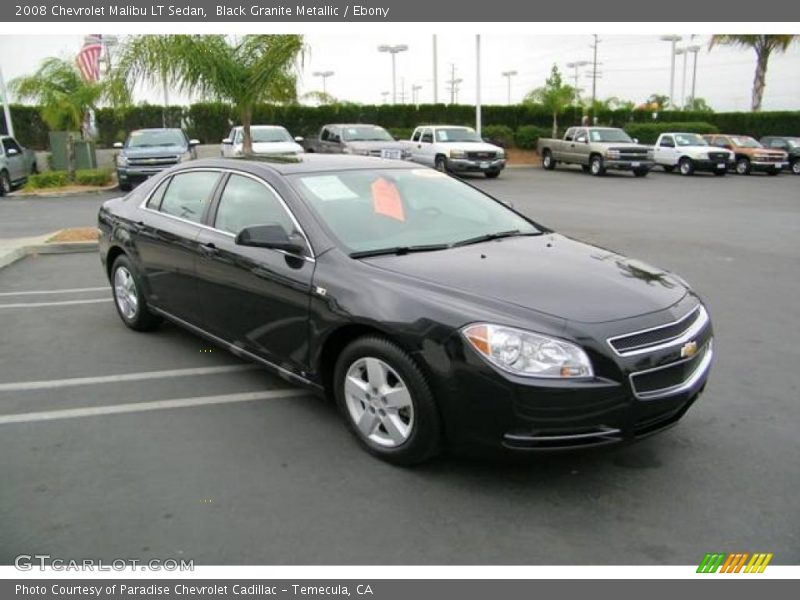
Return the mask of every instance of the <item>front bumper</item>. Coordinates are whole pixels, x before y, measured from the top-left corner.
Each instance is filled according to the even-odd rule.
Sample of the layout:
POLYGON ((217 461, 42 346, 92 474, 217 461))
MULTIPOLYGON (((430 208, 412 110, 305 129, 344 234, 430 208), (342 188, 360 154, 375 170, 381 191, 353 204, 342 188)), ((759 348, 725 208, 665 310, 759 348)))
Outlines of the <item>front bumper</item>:
POLYGON ((783 162, 767 161, 760 161, 754 160, 750 162, 752 171, 767 172, 771 172, 780 171, 787 167, 788 163, 783 162))
POLYGON ((175 166, 171 164, 157 167, 141 167, 137 166, 131 167, 117 167, 117 173, 118 181, 124 183, 140 183, 170 167, 175 166))
POLYGON ((477 160, 469 159, 447 158, 447 167, 449 171, 458 172, 493 172, 502 171, 506 166, 506 158, 499 159, 477 160))
POLYGON ((606 169, 611 170, 615 170, 630 171, 643 169, 650 170, 655 166, 655 162, 652 160, 647 160, 635 161, 615 159, 604 159, 603 164, 606 169))
POLYGON ((733 169, 735 166, 735 161, 731 160, 725 161, 720 161, 708 159, 692 159, 696 171, 707 171, 712 172, 733 169))

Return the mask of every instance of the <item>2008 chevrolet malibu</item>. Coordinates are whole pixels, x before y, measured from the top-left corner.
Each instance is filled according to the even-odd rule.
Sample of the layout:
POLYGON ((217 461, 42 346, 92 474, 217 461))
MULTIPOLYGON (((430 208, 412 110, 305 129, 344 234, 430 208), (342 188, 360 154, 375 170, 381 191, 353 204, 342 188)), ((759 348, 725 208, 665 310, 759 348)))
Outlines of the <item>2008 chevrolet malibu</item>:
POLYGON ((274 371, 282 377, 332 396, 357 440, 371 453, 393 463, 410 464, 426 460, 443 448, 492 447, 523 451, 585 448, 633 440, 664 429, 680 419, 704 389, 712 359, 712 327, 707 309, 682 278, 638 261, 559 235, 466 183, 431 169, 375 158, 312 154, 288 163, 223 160, 195 161, 161 173, 127 196, 105 202, 99 214, 101 257, 110 279, 118 315, 132 330, 151 330, 165 318, 274 371))

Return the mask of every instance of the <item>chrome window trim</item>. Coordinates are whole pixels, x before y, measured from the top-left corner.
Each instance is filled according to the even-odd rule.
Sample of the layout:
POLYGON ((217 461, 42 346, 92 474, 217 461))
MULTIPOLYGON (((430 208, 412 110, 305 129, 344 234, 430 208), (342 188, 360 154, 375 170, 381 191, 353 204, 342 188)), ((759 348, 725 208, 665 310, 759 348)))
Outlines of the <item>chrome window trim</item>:
POLYGON ((629 374, 629 382, 635 398, 642 400, 655 400, 681 393, 687 391, 696 385, 699 380, 708 372, 713 358, 713 339, 710 339, 704 347, 704 355, 696 369, 690 374, 688 378, 681 383, 665 388, 643 392, 637 392, 634 382, 634 376, 645 374, 662 370, 676 366, 692 360, 692 358, 687 358, 657 367, 636 372, 629 374))
MULTIPOLYGON (((237 169, 209 167, 198 167, 184 169, 169 175, 171 177, 185 173, 203 171, 241 175, 252 179, 260 183, 273 193, 289 216, 299 233, 303 236, 311 255, 299 255, 276 249, 271 249, 284 255, 299 258, 312 263, 316 262, 314 251, 310 240, 294 214, 283 198, 271 184, 257 176, 237 169)), ((152 195, 161 187, 162 183, 151 190, 140 204, 139 208, 148 212, 170 218, 227 236, 235 239, 236 235, 224 230, 208 225, 150 208, 147 205, 152 195)))
POLYGON ((624 357, 629 357, 661 350, 689 341, 699 333, 710 321, 708 313, 703 304, 699 304, 682 317, 672 322, 653 327, 614 336, 607 339, 607 343, 612 350, 617 356, 624 357), (698 311, 700 313, 696 321, 686 330, 678 335, 653 345, 639 346, 629 350, 618 351, 613 345, 612 342, 619 339, 630 337, 636 335, 670 327, 685 321, 698 311))

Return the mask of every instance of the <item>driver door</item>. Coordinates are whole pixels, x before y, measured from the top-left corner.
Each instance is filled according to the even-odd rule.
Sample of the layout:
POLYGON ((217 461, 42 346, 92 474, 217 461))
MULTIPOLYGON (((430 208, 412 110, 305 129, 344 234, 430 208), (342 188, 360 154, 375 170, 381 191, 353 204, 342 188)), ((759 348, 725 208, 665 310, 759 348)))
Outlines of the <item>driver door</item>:
POLYGON ((10 180, 16 182, 26 177, 27 173, 25 165, 24 156, 21 148, 13 138, 5 137, 2 141, 4 151, 7 161, 10 180))

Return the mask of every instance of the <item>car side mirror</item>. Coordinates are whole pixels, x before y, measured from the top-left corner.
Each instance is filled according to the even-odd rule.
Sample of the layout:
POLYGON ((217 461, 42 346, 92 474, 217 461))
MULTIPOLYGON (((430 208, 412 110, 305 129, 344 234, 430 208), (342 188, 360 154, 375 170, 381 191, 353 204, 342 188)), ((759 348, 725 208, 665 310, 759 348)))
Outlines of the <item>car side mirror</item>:
POLYGON ((230 138, 224 138, 221 143, 224 145, 229 145, 233 144, 233 140, 230 138))
POLYGON ((10 156, 15 156, 20 153, 18 151, 18 150, 14 148, 11 148, 7 150, 7 156, 12 157, 10 156))
POLYGON ((200 141, 196 139, 191 139, 189 142, 189 146, 192 147, 194 147, 200 144, 200 141))
POLYGON ((632 141, 637 144, 639 143, 639 139, 637 138, 632 138, 632 141))
POLYGON ((295 142, 300 143, 304 142, 304 137, 300 136, 295 136, 294 139, 295 142))
POLYGON ((122 149, 123 147, 123 143, 121 142, 116 142, 113 144, 113 148, 118 149, 122 149))
POLYGON ((269 248, 284 251, 293 254, 302 254, 304 250, 303 245, 291 241, 288 234, 282 226, 277 224, 267 224, 265 225, 258 225, 244 228, 236 235, 235 242, 237 245, 254 247, 269 248))

